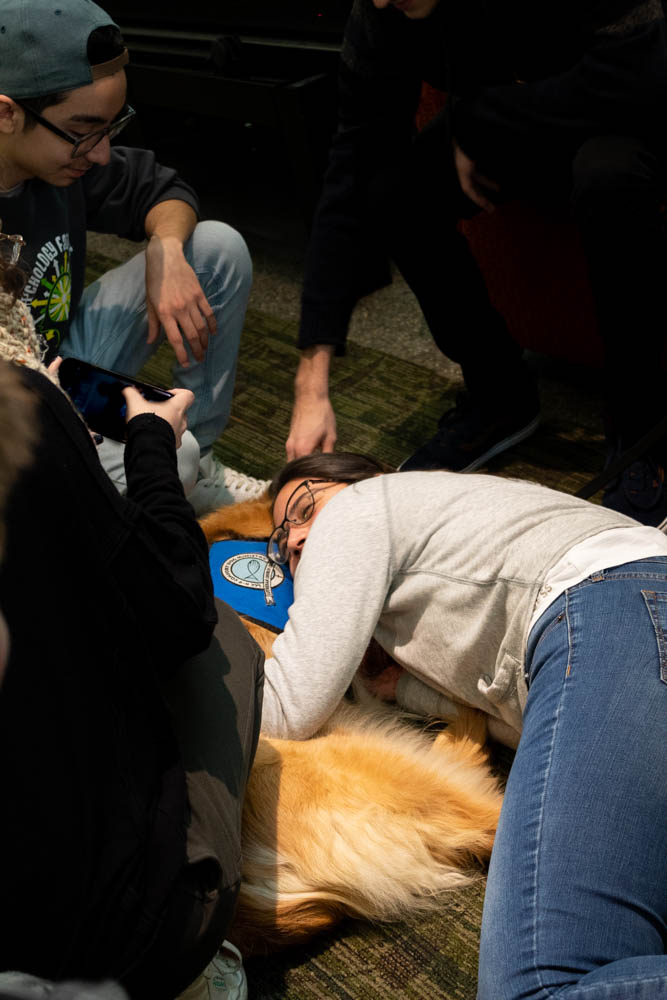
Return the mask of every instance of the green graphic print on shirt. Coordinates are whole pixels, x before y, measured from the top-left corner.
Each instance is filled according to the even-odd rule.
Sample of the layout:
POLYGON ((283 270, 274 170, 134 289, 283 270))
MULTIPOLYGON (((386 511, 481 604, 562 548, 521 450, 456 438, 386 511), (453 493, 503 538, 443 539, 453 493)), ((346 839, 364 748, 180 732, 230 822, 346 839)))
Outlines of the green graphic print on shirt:
POLYGON ((44 338, 50 354, 59 347, 62 337, 62 328, 67 326, 70 312, 72 287, 71 262, 72 250, 68 232, 45 242, 35 255, 35 262, 22 297, 31 310, 38 333, 44 338))

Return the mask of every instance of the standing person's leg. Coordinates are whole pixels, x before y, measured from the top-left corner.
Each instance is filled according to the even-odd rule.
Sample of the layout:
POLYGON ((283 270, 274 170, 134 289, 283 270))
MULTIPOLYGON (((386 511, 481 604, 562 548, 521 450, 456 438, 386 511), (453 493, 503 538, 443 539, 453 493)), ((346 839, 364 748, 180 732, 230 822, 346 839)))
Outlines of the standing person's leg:
POLYGON ((667 995, 667 783, 667 646, 667 561, 659 557, 600 572, 564 594, 544 614, 531 632, 527 657, 529 689, 522 736, 510 774, 491 862, 483 916, 478 1000, 525 1000, 558 996, 572 1000, 656 1000, 667 995))
MULTIPOLYGON (((231 404, 239 342, 251 283, 251 263, 244 240, 235 230, 220 222, 199 223, 184 247, 185 256, 195 272, 216 318, 217 333, 211 337, 204 362, 192 362, 188 369, 176 364, 173 373, 173 385, 193 390, 195 400, 188 414, 190 435, 186 440, 188 462, 180 461, 181 477, 187 487, 193 486, 199 472, 199 451, 206 454, 226 424, 231 404)), ((145 254, 140 253, 126 263, 104 275, 86 289, 61 352, 65 356, 79 357, 103 367, 135 375, 157 349, 164 335, 154 344, 148 345, 145 291, 145 254)), ((103 463, 120 489, 124 489, 124 471, 122 467, 122 449, 105 442, 100 453, 103 463)))
POLYGON ((391 255, 417 298, 436 345, 447 356, 461 365, 466 385, 473 392, 498 392, 497 374, 506 373, 510 379, 527 379, 521 359, 523 351, 510 335, 504 319, 491 304, 484 280, 466 239, 457 228, 458 221, 478 215, 481 210, 462 193, 454 163, 453 146, 445 111, 422 129, 413 143, 412 153, 400 182, 401 190, 392 210, 386 214, 391 255))
POLYGON ((217 953, 231 925, 241 880, 241 817, 246 786, 258 742, 261 714, 264 655, 230 607, 216 599, 218 623, 209 649, 186 662, 164 688, 186 773, 190 816, 187 835, 187 864, 169 899, 162 924, 145 955, 123 981, 132 996, 148 996, 160 1000, 177 995, 195 980, 217 953))
POLYGON ((522 361, 523 350, 511 337, 504 319, 491 304, 482 274, 464 236, 456 228, 460 219, 473 217, 479 210, 462 192, 454 164, 453 147, 445 111, 424 128, 413 144, 412 153, 389 205, 382 205, 377 213, 378 225, 384 225, 391 255, 419 303, 436 345, 447 357, 461 365, 467 395, 444 416, 437 434, 401 465, 403 469, 442 467, 468 472, 535 431, 540 417, 536 385, 522 361))
MULTIPOLYGON (((582 146, 573 163, 573 203, 583 234, 600 333, 605 349, 605 378, 608 438, 612 455, 630 447, 665 416, 664 375, 660 367, 667 334, 667 295, 664 288, 667 271, 667 232, 661 208, 667 196, 667 165, 639 138, 609 135, 593 138, 582 146)), ((667 491, 664 485, 664 471, 667 464, 667 440, 661 441, 652 454, 633 464, 606 492, 603 503, 648 524, 658 525, 667 512, 667 491)))

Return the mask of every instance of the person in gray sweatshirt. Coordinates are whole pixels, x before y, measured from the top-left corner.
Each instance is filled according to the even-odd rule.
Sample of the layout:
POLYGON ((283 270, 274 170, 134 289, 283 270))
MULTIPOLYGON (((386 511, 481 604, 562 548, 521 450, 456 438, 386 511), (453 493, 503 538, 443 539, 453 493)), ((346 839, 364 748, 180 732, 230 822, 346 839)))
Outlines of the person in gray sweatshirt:
POLYGON ((515 1000, 520 997, 623 998, 667 996, 667 783, 667 536, 619 513, 533 483, 445 471, 385 473, 377 463, 358 455, 317 453, 289 462, 272 483, 274 530, 268 545, 270 559, 291 566, 296 593, 287 624, 266 663, 262 728, 269 736, 308 739, 329 719, 348 686, 372 637, 398 664, 377 686, 378 693, 422 714, 453 715, 461 704, 487 712, 491 735, 516 748, 490 868, 483 918, 478 1000, 515 1000))

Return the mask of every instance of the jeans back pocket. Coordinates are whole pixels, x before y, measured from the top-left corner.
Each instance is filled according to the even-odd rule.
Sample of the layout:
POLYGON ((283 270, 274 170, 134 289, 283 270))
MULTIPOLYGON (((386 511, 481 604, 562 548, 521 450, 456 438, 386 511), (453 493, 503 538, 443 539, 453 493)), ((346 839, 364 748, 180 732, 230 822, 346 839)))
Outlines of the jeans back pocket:
POLYGON ((663 683, 667 684, 667 593, 645 590, 641 590, 653 624, 657 640, 660 663, 660 676, 663 683))

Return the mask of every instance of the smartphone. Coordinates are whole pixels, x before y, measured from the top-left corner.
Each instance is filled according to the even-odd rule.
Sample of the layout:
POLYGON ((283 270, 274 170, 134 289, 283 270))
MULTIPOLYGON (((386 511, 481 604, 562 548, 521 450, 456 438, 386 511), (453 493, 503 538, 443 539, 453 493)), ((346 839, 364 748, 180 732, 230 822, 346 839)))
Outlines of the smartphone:
POLYGON ((58 369, 60 384, 84 418, 90 429, 104 436, 122 442, 126 437, 126 402, 121 390, 127 386, 135 386, 145 399, 158 402, 170 398, 173 394, 166 390, 121 373, 110 371, 82 360, 66 356, 58 369))

